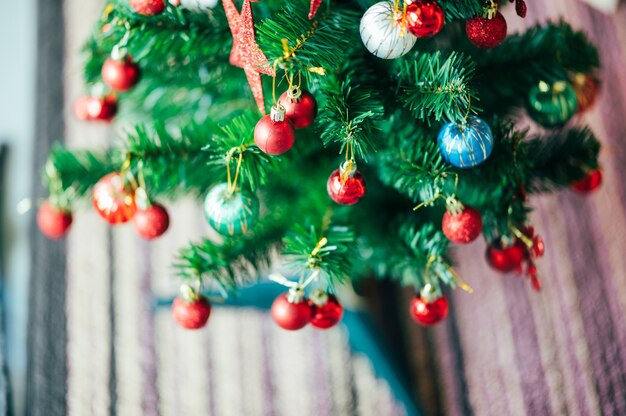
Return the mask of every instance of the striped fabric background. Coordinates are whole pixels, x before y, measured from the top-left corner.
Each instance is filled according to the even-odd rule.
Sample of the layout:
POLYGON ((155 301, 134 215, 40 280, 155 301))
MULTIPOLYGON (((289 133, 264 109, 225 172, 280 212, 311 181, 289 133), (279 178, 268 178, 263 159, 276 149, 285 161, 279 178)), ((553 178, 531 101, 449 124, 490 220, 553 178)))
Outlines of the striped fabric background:
MULTIPOLYGON (((527 0, 529 11, 527 19, 509 18, 510 30, 560 16, 586 30, 601 49, 604 85, 598 105, 585 116, 605 145, 601 156, 606 181, 600 193, 585 198, 568 192, 535 200, 534 224, 546 241, 547 254, 539 265, 544 280, 544 292, 536 295, 523 279, 492 273, 476 253, 484 253, 484 242, 458 250, 459 273, 477 290, 472 296, 458 291, 452 295, 453 309, 447 323, 427 332, 406 321, 407 344, 416 393, 428 414, 474 415, 599 415, 626 414, 626 327, 623 322, 626 299, 626 201, 624 140, 626 136, 626 7, 614 16, 602 15, 576 0, 527 0)), ((172 209, 173 227, 166 237, 150 245, 139 240, 128 226, 109 230, 91 209, 80 210, 68 239, 66 285, 68 387, 68 413, 74 415, 352 415, 404 415, 386 382, 376 377, 367 358, 350 352, 344 328, 322 333, 306 330, 292 335, 276 329, 265 314, 252 309, 221 308, 215 312, 207 329, 195 334, 175 328, 166 309, 154 314, 150 293, 163 297, 174 293, 177 284, 171 279, 170 260, 173 252, 191 238, 199 238, 206 230, 199 205, 187 199, 172 209)), ((70 112, 71 100, 82 93, 78 51, 102 6, 102 1, 65 0, 66 34, 66 140, 72 147, 105 147, 113 135, 103 126, 76 124, 70 112)))

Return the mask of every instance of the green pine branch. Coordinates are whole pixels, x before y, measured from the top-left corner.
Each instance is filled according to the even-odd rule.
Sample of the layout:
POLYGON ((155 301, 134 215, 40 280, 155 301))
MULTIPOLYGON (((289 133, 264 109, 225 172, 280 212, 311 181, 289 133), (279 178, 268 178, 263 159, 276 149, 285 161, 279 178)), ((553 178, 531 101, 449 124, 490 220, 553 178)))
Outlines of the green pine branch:
POLYGON ((528 91, 542 80, 548 82, 560 80, 568 80, 571 74, 580 73, 593 73, 600 65, 598 51, 583 33, 575 30, 564 21, 535 26, 522 34, 510 35, 495 51, 475 51, 474 57, 479 64, 478 73, 480 73, 480 95, 486 112, 498 114, 508 114, 512 108, 522 106, 527 99, 528 91))
POLYGON ((286 268, 296 273, 319 272, 321 277, 329 289, 333 291, 337 284, 344 284, 349 277, 356 254, 354 248, 355 235, 348 227, 338 226, 330 226, 327 230, 320 232, 313 226, 308 228, 297 224, 285 237, 283 255, 285 254, 286 268))
POLYGON ((485 0, 439 0, 438 2, 444 11, 447 21, 456 20, 464 20, 472 18, 483 13, 485 5, 485 0))
POLYGON ((255 224, 253 231, 242 236, 230 237, 218 242, 209 239, 205 239, 197 243, 192 243, 179 251, 177 259, 174 265, 178 272, 178 276, 183 280, 194 282, 199 280, 207 287, 214 281, 225 294, 236 292, 238 288, 252 283, 257 280, 260 270, 269 266, 272 251, 279 246, 285 229, 271 222, 262 219, 255 224))
POLYGON ((469 113, 478 113, 478 95, 472 84, 476 71, 476 64, 468 56, 452 52, 446 57, 439 52, 429 54, 422 54, 414 61, 401 60, 398 67, 399 94, 398 98, 411 113, 417 118, 429 122, 433 119, 437 121, 445 120, 455 122, 460 122, 466 118, 469 113))
POLYGON ((331 143, 340 145, 340 153, 344 153, 347 146, 351 146, 356 157, 367 160, 367 155, 376 150, 375 138, 381 134, 375 123, 383 117, 384 108, 377 92, 359 84, 353 80, 354 74, 351 70, 344 76, 330 76, 325 82, 321 91, 323 95, 322 108, 316 125, 323 127, 321 135, 324 145, 328 147, 331 143))
POLYGON ((312 21, 307 18, 310 2, 307 0, 297 0, 283 3, 283 9, 271 17, 262 21, 257 27, 257 36, 258 42, 271 64, 283 69, 292 75, 300 73, 306 77, 322 72, 332 72, 346 57, 346 51, 355 46, 358 40, 357 34, 351 29, 358 25, 360 15, 355 11, 341 7, 336 3, 328 13, 321 6, 316 17, 312 21))

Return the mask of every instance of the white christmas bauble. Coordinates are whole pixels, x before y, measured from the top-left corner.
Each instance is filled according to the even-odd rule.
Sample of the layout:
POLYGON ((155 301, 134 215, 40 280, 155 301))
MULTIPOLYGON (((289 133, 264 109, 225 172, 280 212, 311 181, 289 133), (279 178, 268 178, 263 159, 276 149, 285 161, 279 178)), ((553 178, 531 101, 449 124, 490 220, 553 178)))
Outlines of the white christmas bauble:
POLYGON ((392 2, 384 1, 375 4, 368 9, 361 19, 360 28, 360 32, 361 38, 365 46, 371 53, 380 58, 387 59, 395 59, 409 52, 416 42, 417 38, 410 33, 400 24, 398 16, 395 15, 394 6, 392 2))
POLYGON ((187 9, 198 12, 202 11, 206 11, 213 8, 217 5, 219 0, 180 0, 181 7, 187 9))

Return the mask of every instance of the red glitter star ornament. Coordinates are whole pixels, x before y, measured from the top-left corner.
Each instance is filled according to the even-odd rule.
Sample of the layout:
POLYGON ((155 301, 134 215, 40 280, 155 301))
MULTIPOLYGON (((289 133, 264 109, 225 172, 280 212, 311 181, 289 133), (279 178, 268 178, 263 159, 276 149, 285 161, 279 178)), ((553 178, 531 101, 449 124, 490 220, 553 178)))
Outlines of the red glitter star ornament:
POLYGON ((250 86, 257 105, 262 114, 265 114, 265 107, 263 91, 261 79, 261 74, 266 74, 275 77, 275 70, 268 63, 267 58, 256 43, 253 17, 250 3, 254 0, 244 0, 241 13, 238 12, 232 0, 222 0, 223 5, 233 38, 233 45, 229 60, 232 65, 243 68, 250 86))
POLYGON ((317 11, 321 4, 322 0, 311 0, 310 5, 310 10, 308 15, 308 19, 311 20, 314 18, 317 11))

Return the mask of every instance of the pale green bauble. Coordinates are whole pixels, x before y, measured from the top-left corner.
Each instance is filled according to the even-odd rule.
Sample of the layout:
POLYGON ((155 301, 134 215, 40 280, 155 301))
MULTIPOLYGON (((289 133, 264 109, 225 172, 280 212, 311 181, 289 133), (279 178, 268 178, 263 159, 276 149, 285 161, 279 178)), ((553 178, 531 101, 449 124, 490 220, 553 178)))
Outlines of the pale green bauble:
POLYGON ((246 191, 237 190, 232 193, 228 186, 225 182, 224 184, 217 185, 210 190, 205 199, 204 204, 204 215, 209 224, 219 233, 226 236, 234 236, 244 234, 252 228, 258 217, 259 213, 259 202, 255 195, 246 191))

